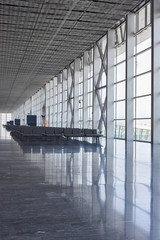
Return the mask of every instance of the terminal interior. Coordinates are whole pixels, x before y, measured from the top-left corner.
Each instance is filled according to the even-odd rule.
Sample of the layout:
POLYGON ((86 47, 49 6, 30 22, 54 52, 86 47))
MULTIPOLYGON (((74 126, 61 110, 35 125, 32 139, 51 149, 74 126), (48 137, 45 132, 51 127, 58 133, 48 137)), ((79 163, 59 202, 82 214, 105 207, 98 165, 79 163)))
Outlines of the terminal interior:
POLYGON ((159 32, 160 24, 160 5, 159 0, 143 1, 116 0, 112 1, 92 0, 8 0, 0 2, 0 44, 0 158, 0 240, 42 240, 63 239, 72 240, 160 240, 160 104, 160 36, 159 32), (62 129, 60 136, 55 136, 55 129, 62 129), (71 136, 64 135, 70 128, 71 136), (93 129, 95 134, 85 134, 93 129), (34 134, 34 129, 38 130, 40 134, 34 134), (75 129, 80 135, 74 135, 75 129))

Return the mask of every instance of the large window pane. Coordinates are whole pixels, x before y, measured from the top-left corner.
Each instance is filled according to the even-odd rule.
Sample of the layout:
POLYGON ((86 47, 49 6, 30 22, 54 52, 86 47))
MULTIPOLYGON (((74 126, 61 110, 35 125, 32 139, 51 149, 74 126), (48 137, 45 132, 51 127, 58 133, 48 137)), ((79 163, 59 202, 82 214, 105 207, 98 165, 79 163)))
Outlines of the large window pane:
POLYGON ((137 68, 136 73, 138 74, 145 73, 143 72, 150 71, 151 69, 151 50, 148 50, 142 53, 137 55, 136 62, 136 70, 137 68))
POLYGON ((115 120, 114 123, 114 136, 117 138, 123 138, 124 140, 125 136, 125 120, 115 120))
POLYGON ((119 102, 115 102, 115 112, 114 110, 115 114, 114 118, 117 119, 125 119, 125 101, 121 101, 119 102))
POLYGON ((139 13, 139 30, 145 27, 145 8, 143 8, 139 13))
POLYGON ((136 118, 150 118, 151 116, 151 96, 146 96, 148 97, 142 97, 138 98, 134 101, 136 101, 136 118))
POLYGON ((135 140, 147 141, 151 141, 151 120, 149 119, 143 119, 141 120, 135 120, 134 123, 134 128, 135 140))
POLYGON ((126 69, 125 64, 126 66, 125 62, 122 63, 117 65, 117 71, 116 78, 117 76, 116 81, 118 82, 125 79, 126 69))
POLYGON ((125 81, 117 84, 116 83, 114 90, 115 88, 115 95, 114 93, 115 101, 117 100, 120 100, 125 99, 125 81))
POLYGON ((125 44, 123 44, 117 47, 117 59, 116 63, 118 63, 124 61, 126 56, 125 55, 125 44))
POLYGON ((151 73, 147 73, 149 74, 144 74, 138 77, 137 76, 135 80, 136 96, 140 96, 144 95, 151 94, 151 73))
POLYGON ((151 29, 149 26, 148 28, 139 34, 137 36, 137 53, 142 51, 150 47, 151 47, 151 29))
POLYGON ((150 3, 141 9, 137 15, 135 19, 135 25, 139 28, 135 29, 137 30, 135 38, 135 57, 134 70, 135 74, 134 83, 134 98, 135 96, 134 105, 134 131, 133 135, 136 140, 145 141, 151 141, 151 84, 151 30, 151 26, 147 26, 150 22, 150 3))
POLYGON ((115 61, 114 74, 114 122, 114 133, 116 138, 121 138, 125 139, 125 115, 126 93, 125 95, 126 89, 126 41, 126 25, 125 23, 121 25, 115 30, 116 41, 115 52, 115 58, 114 63, 115 61))

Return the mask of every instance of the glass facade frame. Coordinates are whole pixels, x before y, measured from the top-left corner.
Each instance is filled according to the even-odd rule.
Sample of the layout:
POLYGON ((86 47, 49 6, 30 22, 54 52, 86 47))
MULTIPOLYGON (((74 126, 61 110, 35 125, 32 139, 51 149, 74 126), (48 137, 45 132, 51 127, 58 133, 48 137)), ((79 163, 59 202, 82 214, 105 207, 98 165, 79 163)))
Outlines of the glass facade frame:
MULTIPOLYGON (((43 87, 14 112, 14 116, 21 118, 22 122, 26 125, 26 113, 36 114, 39 126, 44 125, 44 119, 49 121, 49 126, 60 127, 66 127, 95 128, 102 132, 103 136, 105 137, 110 128, 107 124, 107 109, 108 99, 107 92, 109 91, 108 86, 108 62, 110 61, 108 53, 109 49, 107 33, 95 43, 78 58, 71 62, 71 64, 60 72, 57 76, 55 76, 43 87), (80 66, 77 68, 77 61, 80 66)), ((135 41, 134 48, 134 65, 130 66, 134 70, 133 85, 134 85, 132 102, 133 104, 133 117, 132 121, 133 129, 133 140, 144 141, 151 142, 152 131, 151 127, 152 117, 152 63, 151 59, 152 51, 152 43, 151 4, 149 2, 134 13, 134 21, 135 31, 131 34, 135 41), (138 126, 142 126, 141 130, 138 126)), ((111 76, 114 80, 114 100, 112 104, 112 108, 114 113, 113 121, 108 124, 114 124, 114 138, 126 139, 126 134, 128 130, 127 119, 127 111, 128 101, 127 90, 128 78, 127 72, 129 62, 127 58, 127 53, 129 46, 127 46, 127 39, 128 35, 126 26, 130 20, 126 19, 114 29, 114 74, 111 76)))

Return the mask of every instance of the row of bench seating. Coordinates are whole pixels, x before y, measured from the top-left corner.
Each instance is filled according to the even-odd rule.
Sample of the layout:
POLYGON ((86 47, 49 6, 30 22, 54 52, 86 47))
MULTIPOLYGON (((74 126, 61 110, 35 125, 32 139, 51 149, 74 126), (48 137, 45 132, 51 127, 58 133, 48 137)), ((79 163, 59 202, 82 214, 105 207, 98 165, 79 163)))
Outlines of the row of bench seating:
POLYGON ((82 138, 89 137, 95 137, 97 142, 99 141, 99 137, 103 136, 102 135, 98 133, 96 129, 86 129, 72 128, 68 128, 50 127, 37 127, 23 126, 9 125, 4 126, 14 134, 18 136, 29 137, 64 137, 68 138, 73 137, 84 137, 82 138))

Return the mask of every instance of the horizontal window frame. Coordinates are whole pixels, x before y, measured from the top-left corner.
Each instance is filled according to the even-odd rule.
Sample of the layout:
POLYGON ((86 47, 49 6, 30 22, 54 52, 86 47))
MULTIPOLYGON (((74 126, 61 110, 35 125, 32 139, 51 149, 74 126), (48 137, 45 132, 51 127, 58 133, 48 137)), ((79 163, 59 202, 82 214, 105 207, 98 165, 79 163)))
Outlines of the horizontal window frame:
POLYGON ((133 121, 138 120, 151 120, 153 118, 133 118, 133 121))
POLYGON ((133 101, 135 99, 146 97, 152 96, 152 94, 144 94, 146 95, 142 95, 133 97, 133 101))
POLYGON ((121 102, 123 101, 126 102, 126 98, 118 100, 114 100, 113 104, 114 103, 121 102))
POLYGON ((147 24, 145 27, 144 27, 135 32, 134 32, 133 36, 134 34, 134 38, 135 37, 141 33, 142 32, 146 30, 147 28, 152 27, 152 23, 147 24))
POLYGON ((125 117, 124 119, 121 119, 117 118, 119 119, 114 118, 113 121, 126 121, 125 117))
POLYGON ((134 75, 133 78, 133 79, 140 76, 147 74, 152 73, 152 70, 148 70, 148 71, 138 74, 134 75))
POLYGON ((100 90, 107 87, 107 85, 104 85, 100 87, 97 87, 96 86, 95 91, 100 90))
POLYGON ((135 58, 139 55, 144 53, 150 50, 152 50, 152 46, 149 47, 139 52, 134 54, 133 57, 135 57, 135 58))
MULTIPOLYGON (((116 67, 121 64, 126 63, 126 59, 122 60, 122 61, 117 63, 112 66, 115 67, 116 67)), ((118 56, 114 57, 117 58, 117 57, 118 56)), ((125 54, 126 54, 126 53, 125 52, 125 54)))
POLYGON ((126 79, 122 80, 121 80, 117 82, 114 82, 114 85, 116 85, 123 82, 126 82, 126 79))

